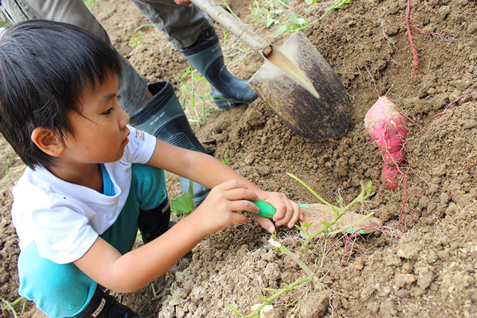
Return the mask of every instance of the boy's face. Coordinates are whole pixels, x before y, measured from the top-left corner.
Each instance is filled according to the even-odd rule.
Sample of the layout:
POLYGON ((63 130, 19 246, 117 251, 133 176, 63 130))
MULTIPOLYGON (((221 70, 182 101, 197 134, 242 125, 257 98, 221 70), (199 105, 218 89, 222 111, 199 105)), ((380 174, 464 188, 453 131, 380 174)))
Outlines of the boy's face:
POLYGON ((80 115, 75 112, 70 113, 70 119, 74 134, 67 136, 65 154, 71 161, 79 163, 98 163, 113 162, 118 160, 123 156, 125 147, 128 141, 129 130, 126 125, 129 121, 129 116, 122 109, 117 102, 118 86, 117 75, 112 74, 100 85, 96 85, 95 90, 88 84, 82 99, 82 110, 80 115))

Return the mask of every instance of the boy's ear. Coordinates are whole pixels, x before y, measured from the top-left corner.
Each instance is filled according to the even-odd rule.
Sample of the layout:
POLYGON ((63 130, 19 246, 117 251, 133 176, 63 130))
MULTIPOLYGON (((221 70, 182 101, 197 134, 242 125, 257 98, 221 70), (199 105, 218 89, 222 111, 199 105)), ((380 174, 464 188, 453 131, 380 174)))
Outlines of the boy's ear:
POLYGON ((36 145, 39 148, 44 152, 52 156, 57 157, 63 154, 65 150, 65 146, 64 142, 55 135, 49 128, 38 127, 34 129, 31 135, 31 139, 36 145))

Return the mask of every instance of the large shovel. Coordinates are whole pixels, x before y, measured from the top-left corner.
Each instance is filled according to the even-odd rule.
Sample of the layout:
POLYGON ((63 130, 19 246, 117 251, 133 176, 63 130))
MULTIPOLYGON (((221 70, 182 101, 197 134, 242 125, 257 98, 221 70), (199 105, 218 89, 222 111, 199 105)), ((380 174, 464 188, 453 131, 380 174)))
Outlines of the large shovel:
POLYGON ((273 46, 267 41, 257 35, 243 23, 219 6, 212 0, 191 0, 191 2, 200 8, 216 21, 240 39, 263 57, 264 63, 261 67, 248 82, 249 86, 273 109, 289 128, 302 137, 314 140, 324 140, 342 136, 346 131, 349 120, 349 101, 344 87, 336 74, 308 39, 299 30, 295 33, 283 44, 279 46, 273 46))

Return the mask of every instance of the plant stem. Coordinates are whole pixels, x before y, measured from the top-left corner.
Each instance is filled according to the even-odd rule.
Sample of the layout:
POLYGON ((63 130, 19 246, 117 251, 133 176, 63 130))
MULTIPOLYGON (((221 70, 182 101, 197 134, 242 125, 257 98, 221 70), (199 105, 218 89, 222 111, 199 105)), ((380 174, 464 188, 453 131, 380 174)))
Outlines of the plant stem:
POLYGON ((335 207, 326 201, 322 198, 313 190, 310 187, 297 177, 292 174, 288 172, 285 173, 297 181, 301 184, 306 188, 314 195, 323 203, 334 210, 336 210, 336 207, 335 207))
MULTIPOLYGON (((338 221, 344 214, 348 213, 349 209, 355 205, 356 203, 361 202, 367 198, 372 194, 370 190, 371 189, 370 184, 366 188, 363 183, 361 186, 362 188, 361 193, 350 203, 345 207, 341 209, 331 205, 329 205, 337 214, 333 221, 324 223, 324 226, 319 230, 313 234, 307 237, 305 242, 300 250, 303 251, 311 241, 317 236, 322 233, 330 234, 327 230, 338 221)), ((308 189, 309 187, 300 180, 287 172, 291 176, 293 177, 301 183, 308 189)), ((314 193, 311 189, 312 193, 314 193)), ((316 197, 320 198, 319 196, 316 197)), ((367 216, 368 217, 371 215, 367 216)))
POLYGON ((286 247, 282 245, 279 248, 281 252, 289 256, 305 271, 308 276, 312 277, 314 274, 312 270, 294 253, 292 252, 286 247))
POLYGON ((264 299, 264 302, 253 312, 250 315, 246 316, 250 318, 259 315, 262 308, 271 302, 278 297, 285 293, 293 290, 293 288, 300 284, 307 282, 311 282, 313 278, 305 278, 307 279, 303 279, 296 281, 290 285, 285 284, 285 288, 279 290, 274 294, 268 298, 264 299))
POLYGON ((334 235, 341 232, 346 229, 354 226, 355 225, 360 223, 375 214, 373 213, 375 212, 371 212, 361 219, 350 224, 349 224, 345 227, 330 233, 328 234, 330 235, 334 235))

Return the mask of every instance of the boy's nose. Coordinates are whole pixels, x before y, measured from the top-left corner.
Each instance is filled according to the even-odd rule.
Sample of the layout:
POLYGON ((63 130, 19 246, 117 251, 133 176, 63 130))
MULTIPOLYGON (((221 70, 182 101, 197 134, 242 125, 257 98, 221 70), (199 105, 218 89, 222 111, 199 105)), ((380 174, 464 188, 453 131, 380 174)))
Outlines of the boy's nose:
POLYGON ((125 127, 129 122, 130 118, 128 114, 121 108, 120 109, 120 117, 121 115, 120 121, 120 125, 121 127, 125 127))

